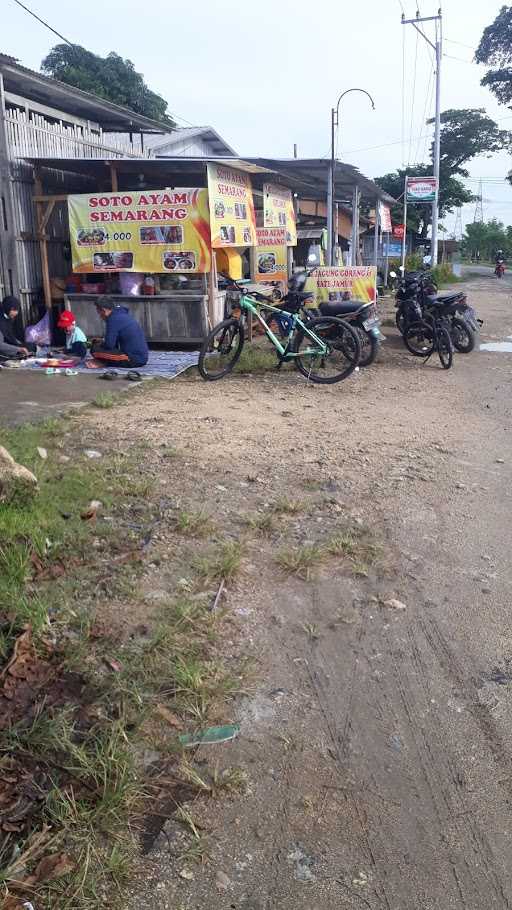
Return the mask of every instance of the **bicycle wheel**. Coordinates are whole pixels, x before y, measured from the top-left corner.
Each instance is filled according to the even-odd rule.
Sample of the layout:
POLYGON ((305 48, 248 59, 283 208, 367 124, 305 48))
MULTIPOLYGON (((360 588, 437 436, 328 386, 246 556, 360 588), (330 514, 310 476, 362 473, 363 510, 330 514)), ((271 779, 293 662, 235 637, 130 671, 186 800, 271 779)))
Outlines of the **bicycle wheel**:
POLYGON ((445 327, 442 326, 437 329, 437 349, 439 358, 443 369, 447 370, 452 367, 453 359, 453 347, 449 332, 445 327))
POLYGON ((410 353, 416 356, 429 357, 433 352, 435 347, 434 332, 432 326, 424 321, 412 323, 406 330, 403 337, 405 345, 410 353))
POLYGON ((316 317, 308 320, 307 327, 326 347, 325 352, 320 349, 319 342, 299 328, 294 337, 291 350, 298 355, 295 359, 297 369, 310 380, 317 383, 328 384, 339 382, 349 376, 358 365, 361 354, 360 340, 355 330, 341 319, 334 317, 316 317))
POLYGON ((218 380, 232 371, 241 354, 245 339, 243 325, 239 320, 232 318, 223 321, 213 328, 204 342, 199 356, 198 369, 202 377, 206 380, 218 380))

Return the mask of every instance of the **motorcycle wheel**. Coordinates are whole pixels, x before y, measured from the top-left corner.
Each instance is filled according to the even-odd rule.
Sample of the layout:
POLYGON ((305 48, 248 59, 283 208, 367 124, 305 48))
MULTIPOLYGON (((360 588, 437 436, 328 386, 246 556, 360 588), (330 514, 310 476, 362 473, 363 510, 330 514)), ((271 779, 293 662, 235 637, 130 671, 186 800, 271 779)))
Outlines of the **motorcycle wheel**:
POLYGON ((374 363, 378 355, 380 348, 380 342, 378 338, 362 329, 356 328, 361 344, 361 353, 359 361, 359 367, 366 367, 374 363))
POLYGON ((405 329, 406 328, 404 315, 402 310, 398 309, 395 316, 395 320, 397 328, 400 334, 404 335, 405 329))
POLYGON ((410 353, 416 356, 428 358, 433 353, 435 346, 434 332, 431 326, 425 322, 415 322, 408 327, 404 335, 404 342, 406 347, 410 353))
POLYGON ((463 353, 469 353, 473 351, 476 342, 474 333, 466 321, 460 318, 454 317, 451 322, 450 333, 453 345, 458 352, 463 353))

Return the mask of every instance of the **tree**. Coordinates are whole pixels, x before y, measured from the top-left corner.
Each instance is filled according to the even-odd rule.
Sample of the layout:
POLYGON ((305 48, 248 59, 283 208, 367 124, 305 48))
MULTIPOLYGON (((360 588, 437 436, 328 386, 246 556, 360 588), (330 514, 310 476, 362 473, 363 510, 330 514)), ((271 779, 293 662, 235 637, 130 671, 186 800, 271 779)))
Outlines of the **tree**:
POLYGON ((472 259, 478 251, 481 260, 494 260, 497 250, 501 249, 507 258, 512 254, 512 230, 510 226, 505 229, 503 224, 494 218, 487 222, 477 222, 467 225, 462 245, 464 255, 472 259))
MULTIPOLYGON (((483 155, 490 156, 510 143, 510 133, 499 130, 495 122, 485 114, 484 109, 451 109, 441 113, 440 174, 439 199, 440 217, 444 217, 456 208, 473 201, 474 196, 464 185, 460 179, 469 176, 465 165, 475 157, 483 155)), ((403 197, 405 175, 416 176, 433 176, 433 163, 427 164, 421 163, 375 179, 379 186, 396 198, 403 197)), ((419 235, 422 241, 426 240, 431 221, 431 205, 415 205, 408 207, 407 225, 409 230, 419 235)), ((400 222, 402 216, 402 206, 397 206, 392 213, 394 218, 400 222)))
POLYGON ((170 128, 175 127, 175 122, 167 111, 168 105, 164 98, 149 89, 140 73, 136 72, 134 65, 130 60, 125 60, 115 52, 111 52, 104 58, 76 45, 59 44, 55 46, 41 64, 42 72, 68 84, 130 109, 135 112, 155 120, 170 128))
POLYGON ((488 87, 500 103, 507 105, 512 101, 512 7, 503 6, 492 24, 485 29, 475 54, 475 61, 491 67, 481 81, 482 85, 488 87))

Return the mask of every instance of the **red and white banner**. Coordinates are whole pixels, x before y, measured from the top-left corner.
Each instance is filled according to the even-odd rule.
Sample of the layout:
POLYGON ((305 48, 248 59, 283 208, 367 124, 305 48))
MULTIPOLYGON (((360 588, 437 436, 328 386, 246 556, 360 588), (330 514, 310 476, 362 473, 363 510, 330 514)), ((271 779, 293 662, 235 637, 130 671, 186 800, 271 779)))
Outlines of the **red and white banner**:
POLYGON ((383 203, 379 202, 379 214, 381 231, 384 233, 389 233, 392 231, 391 214, 390 208, 383 203))

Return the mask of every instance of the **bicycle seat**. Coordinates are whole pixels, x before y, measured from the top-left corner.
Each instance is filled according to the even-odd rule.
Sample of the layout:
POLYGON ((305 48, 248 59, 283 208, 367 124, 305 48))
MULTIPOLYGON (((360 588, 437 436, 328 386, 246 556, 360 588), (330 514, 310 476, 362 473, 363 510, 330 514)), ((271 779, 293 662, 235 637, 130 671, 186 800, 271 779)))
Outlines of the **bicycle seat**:
POLYGON ((321 314, 327 316, 339 316, 356 314, 366 307, 370 306, 369 303, 361 301, 333 301, 329 302, 321 303, 319 307, 321 314))

